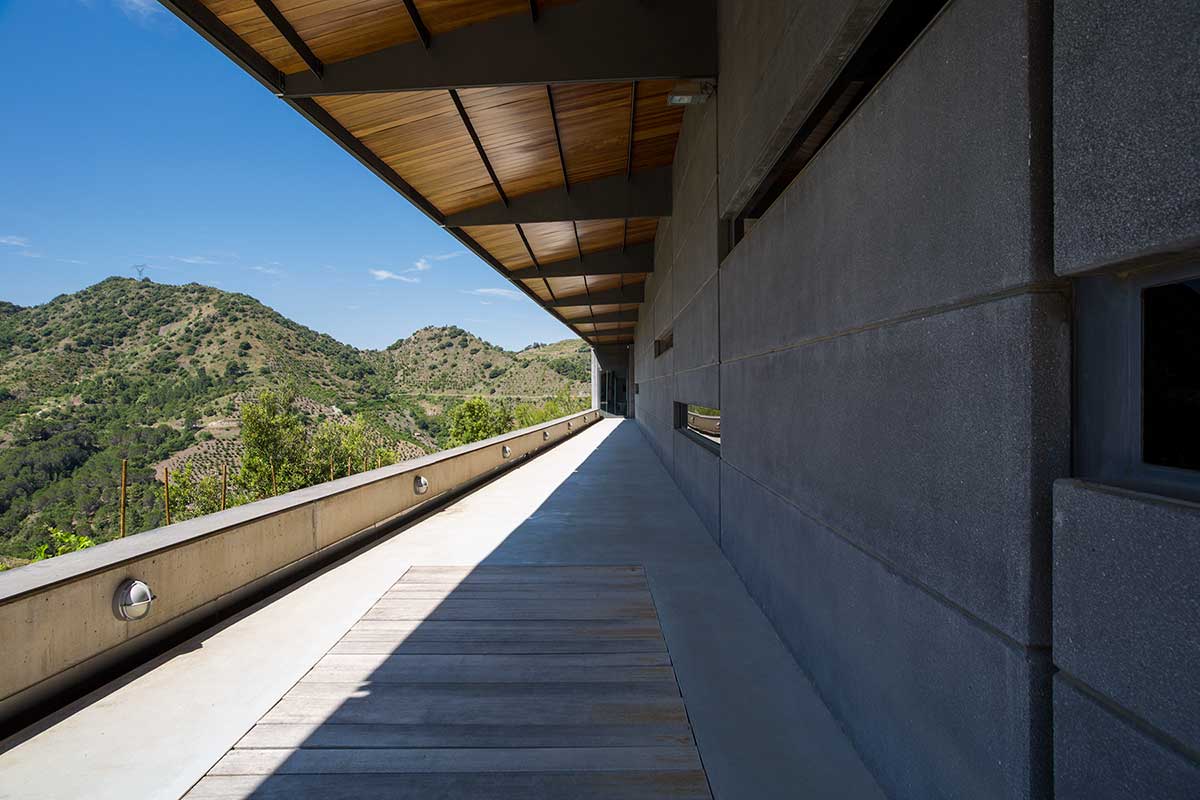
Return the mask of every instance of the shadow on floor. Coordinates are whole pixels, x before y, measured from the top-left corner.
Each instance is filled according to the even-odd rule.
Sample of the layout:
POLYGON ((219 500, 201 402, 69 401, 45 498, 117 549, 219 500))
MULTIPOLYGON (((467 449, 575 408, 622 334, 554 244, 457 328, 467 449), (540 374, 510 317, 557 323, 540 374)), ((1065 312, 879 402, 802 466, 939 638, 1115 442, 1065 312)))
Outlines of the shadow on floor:
POLYGON ((712 541, 676 492, 658 491, 646 474, 644 444, 634 423, 618 423, 565 480, 478 565, 413 566, 188 794, 187 798, 360 798, 711 798, 643 564, 645 560, 712 557, 712 541))

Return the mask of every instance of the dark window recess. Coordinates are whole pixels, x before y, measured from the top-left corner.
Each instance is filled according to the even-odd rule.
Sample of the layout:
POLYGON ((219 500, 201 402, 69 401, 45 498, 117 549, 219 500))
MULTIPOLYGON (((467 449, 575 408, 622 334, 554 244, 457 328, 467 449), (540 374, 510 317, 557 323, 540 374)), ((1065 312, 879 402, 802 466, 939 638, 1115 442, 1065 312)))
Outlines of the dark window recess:
POLYGON ((692 439, 718 453, 721 439, 720 410, 695 404, 681 403, 675 403, 674 427, 682 431, 692 439))
POLYGON ((654 351, 655 357, 662 355, 673 347, 673 330, 669 330, 659 338, 654 341, 654 351))
POLYGON ((946 4, 947 0, 895 0, 889 6, 810 114, 741 212, 729 220, 730 230, 725 234, 731 246, 739 242, 834 133, 912 44, 946 4))
POLYGON ((1149 464, 1200 471, 1200 279, 1144 289, 1142 296, 1143 322, 1143 352, 1142 375, 1143 410, 1142 441, 1143 461, 1149 464))

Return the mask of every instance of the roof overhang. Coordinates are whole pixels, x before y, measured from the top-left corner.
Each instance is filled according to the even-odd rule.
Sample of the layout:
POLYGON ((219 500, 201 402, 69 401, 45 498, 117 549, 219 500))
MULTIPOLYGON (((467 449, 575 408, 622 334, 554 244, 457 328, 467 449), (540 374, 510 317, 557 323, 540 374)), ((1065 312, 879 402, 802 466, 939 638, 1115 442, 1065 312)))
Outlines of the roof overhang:
POLYGON ((671 215, 671 168, 683 110, 666 102, 676 80, 714 80, 717 72, 716 0, 404 0, 390 5, 371 0, 162 0, 163 4, 536 302, 592 343, 630 340, 644 280, 653 267, 652 244, 660 217, 671 215))

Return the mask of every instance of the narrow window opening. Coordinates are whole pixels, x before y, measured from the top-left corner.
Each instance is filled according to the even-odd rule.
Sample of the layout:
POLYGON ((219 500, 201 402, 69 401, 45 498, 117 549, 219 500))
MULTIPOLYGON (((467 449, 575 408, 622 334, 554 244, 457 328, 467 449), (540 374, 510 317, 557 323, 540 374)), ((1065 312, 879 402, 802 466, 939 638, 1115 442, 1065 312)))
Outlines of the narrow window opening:
POLYGON ((731 220, 731 247, 737 244, 774 203, 787 187, 906 51, 946 4, 947 0, 895 0, 883 14, 806 120, 741 212, 731 220))
POLYGON ((720 409, 701 405, 675 402, 674 427, 698 443, 718 454, 721 442, 720 409))
POLYGON ((669 350, 673 347, 673 330, 669 330, 654 341, 654 351, 655 357, 660 356, 669 350))
POLYGON ((1189 470, 1200 470, 1200 278, 1145 289, 1142 293, 1142 406, 1142 454, 1144 463, 1189 470))

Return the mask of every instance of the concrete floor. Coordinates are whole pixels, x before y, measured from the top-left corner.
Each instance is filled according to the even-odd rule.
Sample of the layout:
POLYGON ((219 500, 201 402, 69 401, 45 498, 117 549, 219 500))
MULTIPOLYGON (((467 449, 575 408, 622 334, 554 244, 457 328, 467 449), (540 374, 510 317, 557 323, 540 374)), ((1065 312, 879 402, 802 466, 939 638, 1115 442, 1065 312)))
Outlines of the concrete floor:
POLYGON ((0 798, 180 798, 305 675, 412 565, 634 564, 643 566, 711 790, 716 798, 879 798, 883 796, 840 730, 632 421, 608 419, 373 547, 264 602, 221 627, 193 639, 134 674, 99 691, 13 742, 0 755, 0 798))

